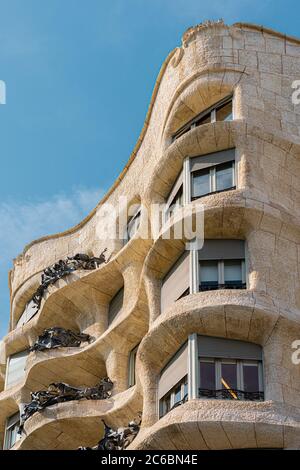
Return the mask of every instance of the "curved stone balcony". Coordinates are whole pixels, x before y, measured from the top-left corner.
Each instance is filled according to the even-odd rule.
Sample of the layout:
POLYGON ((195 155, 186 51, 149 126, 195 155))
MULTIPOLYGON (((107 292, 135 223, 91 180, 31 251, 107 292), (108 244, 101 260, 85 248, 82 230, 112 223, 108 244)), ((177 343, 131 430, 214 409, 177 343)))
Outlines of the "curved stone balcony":
POLYGON ((270 401, 255 403, 218 400, 192 400, 176 408, 170 412, 151 427, 142 429, 130 448, 136 450, 142 449, 149 450, 176 450, 180 449, 193 450, 215 450, 272 448, 281 449, 300 449, 300 431, 299 410, 283 407, 270 401))
POLYGON ((73 401, 50 406, 46 408, 41 412, 37 412, 26 421, 24 428, 24 436, 15 444, 14 449, 27 450, 27 449, 48 450, 75 450, 81 446, 94 446, 103 436, 103 426, 102 419, 109 425, 114 426, 123 424, 130 417, 134 418, 137 409, 141 408, 141 399, 134 387, 108 399, 102 400, 91 400, 73 401))

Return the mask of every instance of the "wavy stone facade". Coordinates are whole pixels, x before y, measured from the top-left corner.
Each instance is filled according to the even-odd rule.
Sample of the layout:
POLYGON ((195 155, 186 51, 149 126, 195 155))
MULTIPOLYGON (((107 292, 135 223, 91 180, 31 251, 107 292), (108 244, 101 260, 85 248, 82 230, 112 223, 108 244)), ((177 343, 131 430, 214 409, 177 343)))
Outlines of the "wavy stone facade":
MULTIPOLYGON (((9 418, 30 401, 30 391, 45 390, 52 382, 65 382, 75 387, 96 385, 102 377, 108 376, 114 383, 112 396, 105 400, 71 401, 50 406, 26 419, 22 437, 13 444, 12 449, 75 449, 80 446, 94 446, 103 436, 102 418, 112 428, 125 425, 143 411, 141 430, 129 449, 214 449, 267 448, 300 449, 300 366, 292 363, 292 342, 300 338, 300 291, 299 287, 300 225, 300 108, 292 104, 292 82, 300 78, 300 40, 257 26, 246 24, 225 25, 221 22, 200 25, 187 31, 183 37, 182 46, 171 52, 161 68, 141 135, 125 169, 98 207, 81 223, 69 231, 32 242, 16 260, 10 276, 11 306, 10 330, 2 343, 0 386, 0 441, 7 440, 9 418), (193 289, 161 311, 161 283, 184 249, 184 240, 140 239, 137 232, 124 246, 118 240, 99 240, 96 229, 101 205, 106 201, 116 206, 120 196, 126 195, 130 202, 141 203, 144 209, 152 204, 165 202, 187 158, 202 156, 235 148, 235 185, 227 191, 216 191, 184 204, 204 206, 205 240, 244 240, 246 244, 246 288, 193 289), (263 368, 262 376, 263 400, 236 399, 233 395, 207 398, 196 395, 199 381, 195 349, 197 336, 238 341, 260 346, 263 368), (76 253, 88 253, 97 257, 107 247, 107 262, 92 271, 77 271, 51 285, 44 295, 38 313, 22 325, 19 320, 28 302, 39 285, 41 273, 47 266, 76 253), (76 348, 61 348, 29 352, 22 379, 7 386, 5 378, 7 359, 31 347, 44 330, 55 326, 91 335, 94 339, 76 348), (159 411, 158 392, 161 373, 189 338, 187 373, 188 399, 161 416, 159 411), (233 96, 233 120, 213 121, 192 127, 177 138, 171 138, 182 126, 224 98, 233 96), (123 308, 108 325, 109 304, 124 284, 123 308), (135 379, 128 383, 131 352, 136 348, 135 379), (192 373, 197 384, 190 384, 192 373)), ((142 209, 141 220, 147 215, 142 209)))

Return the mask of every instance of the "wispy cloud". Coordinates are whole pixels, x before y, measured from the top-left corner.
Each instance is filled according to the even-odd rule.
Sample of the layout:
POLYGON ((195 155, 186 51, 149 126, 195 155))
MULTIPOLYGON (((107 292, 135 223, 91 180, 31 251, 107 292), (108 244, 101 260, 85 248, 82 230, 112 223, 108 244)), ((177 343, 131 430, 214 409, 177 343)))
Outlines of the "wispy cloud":
POLYGON ((12 259, 18 255, 27 243, 39 237, 65 230, 74 225, 84 218, 93 207, 95 207, 103 195, 104 191, 100 189, 90 188, 92 189, 81 188, 75 190, 69 195, 63 193, 55 195, 50 199, 37 201, 8 201, 0 203, 0 244, 1 248, 0 267, 0 336, 5 333, 5 329, 8 321, 8 302, 7 275, 11 265, 12 259))

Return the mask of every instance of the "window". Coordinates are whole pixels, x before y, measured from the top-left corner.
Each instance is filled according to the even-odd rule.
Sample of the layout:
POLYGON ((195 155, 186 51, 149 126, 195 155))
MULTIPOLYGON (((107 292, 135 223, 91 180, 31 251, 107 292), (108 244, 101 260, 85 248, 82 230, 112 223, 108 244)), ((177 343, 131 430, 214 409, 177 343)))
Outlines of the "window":
POLYGON ((15 443, 19 440, 21 436, 19 433, 20 417, 19 413, 16 413, 9 418, 7 419, 5 432, 4 445, 4 450, 7 450, 12 448, 15 443))
POLYGON ((229 121, 233 120, 232 95, 220 101, 198 115, 186 124, 179 129, 172 137, 173 141, 177 139, 186 133, 193 128, 200 126, 204 124, 211 123, 217 121, 229 121))
POLYGON ((138 206, 138 210, 134 213, 134 215, 130 217, 128 222, 127 224, 125 236, 125 243, 126 243, 132 239, 137 232, 140 226, 141 216, 141 208, 142 207, 138 206))
POLYGON ((177 383, 175 387, 166 394, 160 401, 160 418, 176 407, 186 402, 188 398, 188 381, 186 375, 181 381, 177 383))
POLYGON ((179 207, 183 206, 183 172, 181 172, 171 190, 167 199, 166 206, 165 216, 165 220, 166 220, 173 215, 177 207, 179 207))
POLYGON ((264 400, 263 372, 262 349, 259 345, 243 341, 224 338, 204 336, 194 333, 189 336, 187 343, 185 343, 161 372, 158 383, 158 397, 159 417, 163 416, 176 407, 183 404, 189 399, 215 399, 260 401, 264 400))
POLYGON ((199 398, 206 398, 244 400, 260 401, 264 399, 263 388, 262 355, 262 351, 261 347, 255 344, 236 340, 231 340, 202 336, 198 336, 199 374, 199 398))
POLYGON ((192 200, 194 200, 209 194, 223 191, 235 188, 235 164, 234 160, 208 168, 206 168, 194 171, 192 171, 191 178, 192 178, 191 185, 191 190, 192 200))
POLYGON ((158 385, 159 415, 161 417, 167 413, 176 406, 178 406, 186 401, 188 397, 188 344, 185 343, 161 372, 158 385))
POLYGON ((25 308, 21 316, 17 322, 16 327, 19 327, 26 323, 34 317, 37 313, 39 309, 36 303, 32 300, 27 303, 25 308))
POLYGON ((204 398, 226 399, 259 401, 263 399, 263 393, 261 389, 261 385, 262 365, 261 361, 256 361, 200 358, 199 361, 199 374, 200 378, 199 397, 204 398))
POLYGON ((121 311, 123 306, 124 294, 124 287, 122 287, 113 298, 110 303, 109 305, 108 318, 108 325, 110 325, 119 315, 121 311))
POLYGON ((190 269, 189 252, 185 251, 179 258, 162 281, 161 294, 161 312, 165 311, 172 303, 189 294, 190 292, 190 284, 189 273, 190 269))
POLYGON ((245 248, 243 240, 205 240, 204 246, 199 252, 199 291, 203 291, 221 289, 246 289, 245 256, 245 248))
POLYGON ((136 377, 135 373, 136 359, 138 347, 140 345, 137 345, 130 353, 129 358, 129 362, 128 381, 128 386, 131 387, 135 385, 136 383, 136 377))
POLYGON ((7 359, 7 368, 6 373, 5 388, 7 389, 12 387, 18 383, 21 382, 25 375, 25 368, 27 359, 29 352, 28 350, 25 350, 12 355, 7 359))

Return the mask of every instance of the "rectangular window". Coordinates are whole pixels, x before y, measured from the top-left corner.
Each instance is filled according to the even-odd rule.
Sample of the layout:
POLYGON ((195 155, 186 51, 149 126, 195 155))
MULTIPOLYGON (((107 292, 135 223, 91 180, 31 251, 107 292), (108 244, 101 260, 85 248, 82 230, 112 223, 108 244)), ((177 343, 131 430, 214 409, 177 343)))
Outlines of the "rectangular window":
POLYGON ((172 141, 177 139, 186 133, 193 128, 209 123, 217 121, 230 121, 233 119, 232 104, 232 97, 227 97, 219 101, 209 108, 205 110, 187 123, 178 130, 172 137, 172 141))
POLYGON ((212 261, 208 260, 210 261, 202 261, 200 265, 200 290, 209 290, 218 289, 219 284, 218 269, 218 262, 216 261, 212 261))
POLYGON ((192 173, 192 199, 196 199, 202 196, 209 194, 211 191, 211 181, 210 172, 209 168, 204 170, 200 170, 192 173))
POLYGON ((12 448, 16 442, 20 439, 19 429, 20 423, 20 417, 19 413, 16 413, 9 418, 7 419, 5 433, 4 446, 4 450, 8 450, 12 448))
POLYGON ((159 403, 160 413, 160 418, 166 414, 174 408, 182 404, 187 401, 188 397, 188 380, 186 375, 182 380, 175 385, 162 399, 161 398, 159 403))
POLYGON ((209 359, 200 357, 199 360, 199 398, 208 398, 241 400, 260 401, 264 399, 264 395, 262 389, 262 384, 261 371, 262 365, 261 361, 254 361, 225 359, 209 359))
POLYGON ((117 317, 121 312, 123 306, 124 294, 124 287, 122 287, 113 298, 110 303, 109 305, 108 318, 108 325, 110 325, 117 317))
POLYGON ((138 347, 140 345, 137 345, 130 353, 129 358, 129 362, 128 381, 128 386, 131 387, 135 385, 136 383, 135 369, 136 363, 136 359, 138 347))
POLYGON ((233 179, 233 164, 234 163, 230 162, 217 166, 216 169, 215 185, 216 191, 223 191, 227 189, 231 188, 234 186, 233 179))
POLYGON ((242 369, 243 375, 243 390, 246 392, 256 392, 260 390, 259 379, 259 368, 257 363, 243 363, 242 369))
POLYGON ((128 222, 127 227, 126 242, 130 241, 134 236, 138 230, 140 225, 141 214, 141 210, 139 208, 139 210, 133 217, 132 216, 128 222))
POLYGON ((200 283, 199 290, 204 291, 218 289, 242 289, 246 288, 244 269, 245 264, 243 260, 214 260, 210 261, 200 261, 199 277, 200 283))
POLYGON ((215 390, 216 388, 216 377, 215 364, 213 361, 209 362, 209 361, 200 360, 200 385, 201 389, 208 390, 215 390))
POLYGON ((21 382, 25 376, 25 367, 29 352, 30 351, 26 350, 14 354, 8 357, 7 362, 6 378, 5 385, 6 389, 10 388, 21 382))
POLYGON ((217 152, 206 155, 197 156, 190 159, 191 184, 191 199, 194 200, 209 194, 233 189, 236 187, 235 164, 235 148, 217 152))

